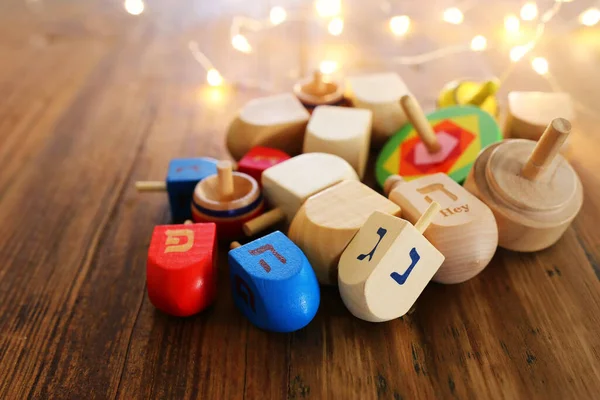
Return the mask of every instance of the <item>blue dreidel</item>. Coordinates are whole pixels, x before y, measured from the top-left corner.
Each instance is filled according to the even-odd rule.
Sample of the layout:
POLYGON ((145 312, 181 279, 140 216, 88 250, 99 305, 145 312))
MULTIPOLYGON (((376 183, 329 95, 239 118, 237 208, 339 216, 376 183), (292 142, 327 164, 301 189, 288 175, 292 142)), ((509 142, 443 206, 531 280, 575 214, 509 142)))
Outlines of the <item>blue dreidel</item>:
POLYGON ((314 272, 304 253, 287 237, 281 231, 277 231, 242 246, 236 242, 232 243, 232 249, 229 253, 230 279, 235 304, 252 323, 261 329, 277 332, 290 332, 298 330, 307 325, 316 314, 320 301, 320 289, 314 272))
POLYGON ((217 173, 217 160, 206 157, 191 158, 173 159, 169 165, 166 182, 160 181, 146 181, 136 182, 136 187, 138 191, 167 191, 168 195, 172 218, 174 222, 181 222, 192 218, 191 211, 191 204, 194 190, 198 182, 209 176, 217 173))

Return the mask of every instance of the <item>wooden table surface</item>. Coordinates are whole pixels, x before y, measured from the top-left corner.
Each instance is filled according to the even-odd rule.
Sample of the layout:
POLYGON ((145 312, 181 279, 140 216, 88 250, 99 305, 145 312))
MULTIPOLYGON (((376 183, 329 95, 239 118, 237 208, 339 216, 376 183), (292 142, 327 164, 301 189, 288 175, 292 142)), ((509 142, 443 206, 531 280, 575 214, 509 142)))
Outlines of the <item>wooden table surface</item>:
MULTIPOLYGON (((464 53, 414 67, 371 62, 457 42, 494 22, 500 30, 501 1, 475 8, 465 15, 470 24, 453 27, 426 18, 425 4, 412 4, 410 12, 426 22, 416 23, 414 36, 400 44, 385 31, 386 14, 376 10, 363 16, 380 22, 360 23, 360 7, 348 18, 344 38, 329 38, 318 23, 293 23, 251 36, 256 51, 249 56, 234 52, 229 43, 229 24, 234 13, 265 16, 272 4, 266 2, 150 1, 141 16, 126 14, 120 1, 5 1, 0 4, 0 347, 0 399, 40 398, 67 399, 85 398, 312 399, 514 398, 596 399, 600 390, 600 134, 599 28, 564 28, 578 14, 571 2, 536 51, 549 59, 553 78, 579 102, 571 159, 584 184, 584 208, 559 242, 547 250, 527 255, 499 249, 491 264, 478 277, 459 285, 430 284, 419 299, 415 314, 387 323, 373 324, 355 319, 344 307, 336 288, 323 288, 320 311, 308 327, 292 334, 267 333, 253 327, 234 306, 227 278, 226 245, 221 246, 218 301, 211 309, 191 318, 173 318, 156 311, 147 298, 145 284, 146 255, 153 226, 169 222, 167 199, 163 194, 136 194, 134 180, 163 179, 170 158, 192 156, 227 157, 223 134, 239 106, 267 91, 245 87, 212 91, 205 88, 205 72, 192 58, 186 45, 194 39, 229 79, 259 79, 275 92, 289 90, 300 65, 308 69, 325 56, 339 57, 344 70, 391 70, 399 72, 427 110, 433 108, 438 89, 447 81, 464 75, 487 76, 506 68, 508 47, 504 43, 484 54, 464 53), (443 35, 432 35, 432 23, 443 35)), ((509 90, 551 90, 548 82, 523 62, 516 66, 500 92, 502 106, 509 90)), ((519 3, 503 6, 518 11, 519 3)))

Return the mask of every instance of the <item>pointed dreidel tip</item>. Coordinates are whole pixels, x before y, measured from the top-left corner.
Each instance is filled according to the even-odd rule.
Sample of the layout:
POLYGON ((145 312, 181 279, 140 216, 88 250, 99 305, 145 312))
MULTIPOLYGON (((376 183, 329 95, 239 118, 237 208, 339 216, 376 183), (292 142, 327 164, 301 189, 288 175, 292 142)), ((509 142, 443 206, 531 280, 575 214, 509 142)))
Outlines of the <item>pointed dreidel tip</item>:
POLYGON ((234 188, 232 167, 232 163, 229 161, 219 161, 217 164, 218 186, 219 196, 222 201, 229 199, 234 193, 234 188))
POLYGON ((400 102, 402 108, 408 119, 424 144, 430 154, 434 154, 441 150, 441 146, 433 129, 420 106, 413 96, 409 95, 405 95, 401 97, 400 102))
POLYGON ((569 121, 563 118, 556 118, 549 124, 521 170, 521 176, 532 181, 538 178, 552 162, 560 150, 571 131, 571 125, 569 121))
POLYGON ((440 204, 434 201, 429 206, 426 211, 425 211, 414 225, 417 230, 422 234, 424 233, 427 228, 431 223, 433 219, 436 215, 441 209, 440 204))

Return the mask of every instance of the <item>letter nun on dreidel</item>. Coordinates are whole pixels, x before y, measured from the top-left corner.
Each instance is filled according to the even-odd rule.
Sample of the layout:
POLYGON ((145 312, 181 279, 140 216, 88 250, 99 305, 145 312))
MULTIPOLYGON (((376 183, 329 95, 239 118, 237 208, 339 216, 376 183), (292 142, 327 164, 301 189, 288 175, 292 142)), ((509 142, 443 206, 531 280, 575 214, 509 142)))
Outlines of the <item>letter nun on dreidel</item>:
POLYGON ((338 281, 341 298, 348 309, 355 317, 371 322, 383 322, 401 317, 409 311, 428 283, 443 263, 445 257, 422 235, 441 208, 437 202, 432 202, 428 208, 414 226, 407 221, 384 213, 374 212, 354 237, 340 258, 338 281))
POLYGON ((292 241, 280 232, 276 231, 242 246, 238 242, 233 242, 229 253, 230 279, 234 302, 239 309, 253 324, 262 329, 277 332, 292 332, 305 327, 314 317, 320 304, 320 289, 314 272, 305 255, 292 241))
POLYGON ((415 224, 420 216, 434 200, 440 204, 441 208, 424 235, 445 257, 445 261, 434 277, 433 281, 446 284, 459 283, 470 279, 482 271, 489 263, 495 253, 498 243, 498 228, 493 214, 487 205, 443 173, 440 173, 421 177, 407 182, 397 175, 390 176, 385 182, 384 191, 391 201, 400 206, 402 210, 402 217, 415 224))

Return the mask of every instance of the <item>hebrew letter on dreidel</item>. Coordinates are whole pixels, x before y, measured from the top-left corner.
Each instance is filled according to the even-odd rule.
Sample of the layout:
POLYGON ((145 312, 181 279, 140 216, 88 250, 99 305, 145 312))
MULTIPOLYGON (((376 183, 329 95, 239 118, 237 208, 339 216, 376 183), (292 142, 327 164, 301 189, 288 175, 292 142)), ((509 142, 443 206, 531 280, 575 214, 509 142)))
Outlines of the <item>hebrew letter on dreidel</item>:
POLYGON ((183 229, 179 230, 166 230, 164 234, 168 237, 165 242, 166 246, 164 252, 164 253, 177 252, 186 252, 191 249, 194 243, 194 231, 187 229, 183 229), (185 237, 187 241, 181 245, 180 242, 181 237, 185 237))
MULTIPOLYGON (((429 185, 422 188, 417 189, 417 191, 421 194, 427 194, 436 191, 441 191, 447 196, 454 201, 458 200, 458 197, 444 187, 444 185, 440 183, 435 183, 429 185)), ((430 196, 425 196, 425 200, 429 203, 432 203, 433 201, 430 196)))
POLYGON ((416 248, 412 248, 410 252, 411 263, 407 270, 403 274, 399 274, 396 272, 392 272, 390 276, 400 285, 402 285, 405 283, 411 272, 416 265, 420 259, 420 256, 417 251, 416 248))
POLYGON ((177 173, 179 173, 185 170, 186 169, 191 169, 195 171, 199 171, 200 169, 201 168, 197 165, 192 165, 188 166, 183 166, 179 167, 174 171, 177 173))
POLYGON ((368 262, 370 262, 376 250, 384 236, 386 235, 387 231, 385 228, 380 227, 377 231, 377 236, 378 234, 379 238, 376 244, 372 250, 369 253, 365 254, 361 254, 356 258, 361 261, 368 257, 368 262))
MULTIPOLYGON (((249 250, 249 254, 254 255, 259 255, 265 252, 270 251, 282 264, 286 264, 286 259, 280 254, 275 250, 271 244, 266 244, 255 249, 249 250)), ((271 270, 270 265, 264 260, 260 258, 259 263, 268 274, 271 270)))
POLYGON ((249 305, 252 311, 256 313, 255 307, 254 296, 251 290, 245 281, 237 275, 235 277, 235 288, 236 292, 242 299, 247 305, 249 305))

